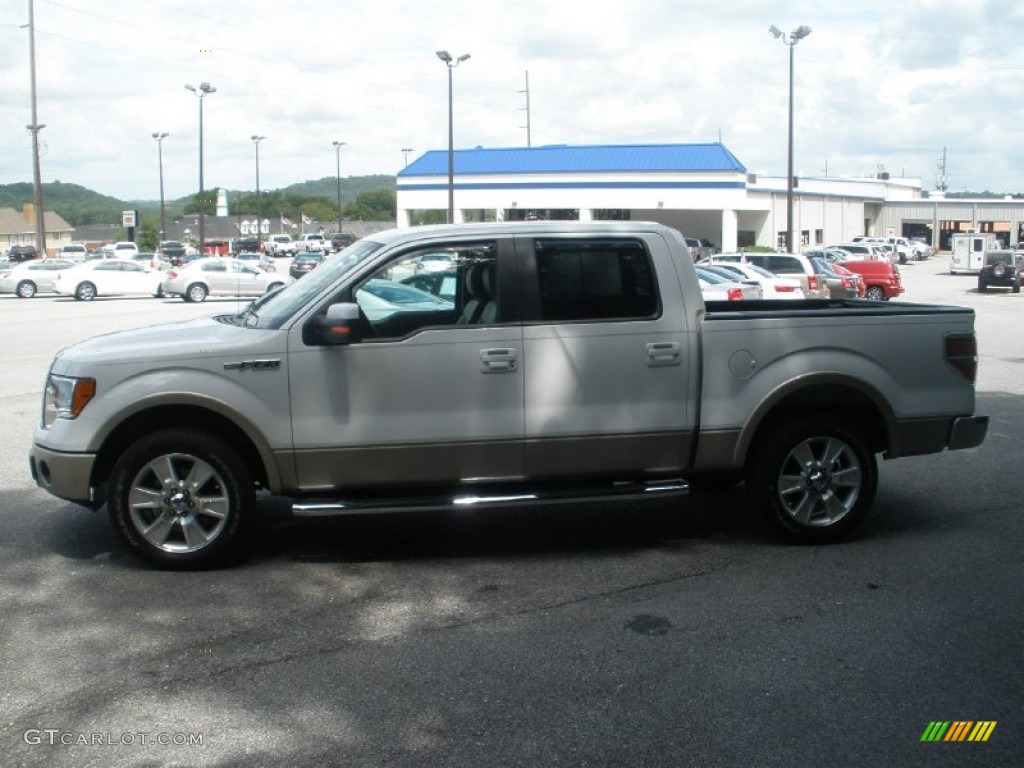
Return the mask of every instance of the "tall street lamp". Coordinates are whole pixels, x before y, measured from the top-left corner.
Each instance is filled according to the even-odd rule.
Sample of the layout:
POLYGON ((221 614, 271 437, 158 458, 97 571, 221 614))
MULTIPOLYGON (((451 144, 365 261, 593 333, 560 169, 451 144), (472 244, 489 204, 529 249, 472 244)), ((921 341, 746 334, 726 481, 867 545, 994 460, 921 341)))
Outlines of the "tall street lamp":
POLYGON ((470 58, 470 54, 464 54, 453 60, 448 50, 440 50, 435 53, 441 61, 445 63, 448 70, 448 208, 447 219, 448 223, 453 223, 454 219, 454 158, 453 135, 453 70, 461 63, 470 58))
POLYGON ((332 144, 336 151, 336 186, 337 196, 338 218, 338 233, 342 234, 342 216, 341 197, 340 174, 340 153, 341 147, 345 146, 347 142, 333 141, 332 144))
POLYGON ((259 144, 266 137, 253 134, 251 138, 255 146, 256 158, 256 183, 257 205, 257 242, 262 243, 261 230, 261 206, 260 187, 259 164, 259 144))
POLYGON ((162 140, 170 135, 166 132, 154 132, 151 137, 157 141, 158 147, 159 171, 160 197, 160 231, 159 242, 162 243, 166 238, 166 224, 163 169, 162 160, 162 140))
POLYGON ((199 250, 202 254, 205 241, 205 229, 204 172, 203 137, 203 103, 205 96, 216 92, 216 88, 207 82, 203 82, 197 87, 186 83, 185 88, 195 94, 199 102, 199 209, 198 224, 199 250))
POLYGON ((404 167, 408 167, 408 157, 410 153, 414 151, 414 149, 410 147, 405 147, 400 150, 403 154, 404 160, 404 167))
POLYGON ((773 25, 768 30, 775 39, 781 39, 789 48, 789 95, 788 118, 788 165, 787 188, 787 235, 786 248, 787 252, 794 252, 793 245, 794 174, 793 161, 793 122, 794 60, 793 47, 802 39, 808 36, 812 31, 810 27, 802 25, 787 35, 773 25))

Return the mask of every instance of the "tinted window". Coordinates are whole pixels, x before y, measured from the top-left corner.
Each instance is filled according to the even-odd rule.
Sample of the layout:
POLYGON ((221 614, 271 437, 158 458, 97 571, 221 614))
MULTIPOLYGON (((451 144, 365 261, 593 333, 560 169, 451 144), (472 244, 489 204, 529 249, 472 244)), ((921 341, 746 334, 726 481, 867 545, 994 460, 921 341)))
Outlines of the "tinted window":
POLYGON ((653 268, 649 255, 641 242, 633 240, 537 240, 536 252, 541 319, 546 322, 652 318, 658 314, 658 300, 653 268))
POLYGON ((802 275, 806 272, 799 261, 791 257, 781 256, 771 256, 769 259, 767 269, 772 272, 778 274, 795 274, 802 275))

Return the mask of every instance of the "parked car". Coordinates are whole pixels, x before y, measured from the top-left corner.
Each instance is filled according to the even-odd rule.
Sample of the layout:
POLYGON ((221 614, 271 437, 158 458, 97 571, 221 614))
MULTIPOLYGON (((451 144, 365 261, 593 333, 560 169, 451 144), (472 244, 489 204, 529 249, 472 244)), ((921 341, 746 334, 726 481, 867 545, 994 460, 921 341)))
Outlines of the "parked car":
POLYGON ((898 267, 886 261, 849 260, 841 263, 843 267, 859 275, 863 278, 866 287, 865 298, 876 301, 896 298, 904 292, 898 267))
POLYGON ((230 257, 207 257, 198 259, 183 267, 170 269, 161 283, 162 292, 167 295, 179 295, 187 302, 202 302, 209 296, 230 296, 255 297, 284 286, 289 280, 230 257))
POLYGON ((239 237, 231 240, 230 247, 230 253, 236 257, 242 253, 262 253, 263 249, 263 245, 258 237, 239 237))
POLYGON ((778 308, 764 302, 730 302, 729 311, 706 311, 694 267, 674 230, 651 222, 551 222, 402 228, 363 239, 301 281, 236 314, 108 334, 61 349, 49 367, 29 458, 33 480, 53 496, 94 509, 105 507, 126 549, 159 568, 190 569, 224 566, 243 557, 265 493, 284 499, 295 516, 450 508, 470 510, 571 499, 680 497, 693 479, 726 474, 745 481, 748 502, 783 534, 798 541, 823 543, 849 535, 871 510, 879 479, 878 460, 978 447, 986 437, 988 418, 975 412, 977 353, 973 309, 847 302, 824 311, 811 301, 778 308), (374 294, 368 284, 424 250, 448 250, 466 265, 468 291, 451 310, 394 313, 387 319, 367 323, 355 297, 374 294))
POLYGON ((1020 251, 1010 250, 991 250, 984 253, 981 267, 979 271, 977 287, 979 292, 985 292, 992 286, 1010 287, 1012 293, 1019 293, 1021 289, 1021 284, 1024 279, 1024 256, 1020 251))
POLYGON ((818 277, 813 267, 804 255, 776 252, 769 253, 741 253, 719 254, 714 257, 716 262, 721 261, 747 263, 755 264, 778 276, 791 277, 800 280, 802 290, 806 298, 828 298, 828 288, 818 277))
MULTIPOLYGON (((824 259, 813 257, 809 259, 820 279, 823 280, 828 289, 830 299, 845 299, 858 298, 858 285, 863 283, 857 275, 840 267, 847 274, 840 274, 832 263, 824 259)), ((867 293, 864 287, 862 296, 867 293)))
POLYGON ((120 241, 113 244, 111 248, 112 258, 131 258, 134 254, 139 252, 139 249, 136 243, 129 241, 120 241))
POLYGON ((36 259, 10 266, 0 271, 0 294, 12 293, 21 298, 31 298, 40 292, 53 292, 53 279, 58 272, 75 266, 76 262, 66 259, 36 259))
POLYGON ((160 285, 164 273, 129 259, 95 259, 59 272, 54 276, 53 284, 56 293, 73 296, 76 300, 89 301, 101 296, 128 295, 143 295, 158 296, 162 295, 160 285))
POLYGON ((168 240, 161 243, 158 249, 158 252, 164 260, 168 262, 173 266, 178 266, 182 264, 187 251, 186 245, 179 241, 168 240))
POLYGON ((399 312, 434 312, 454 310, 454 302, 404 283, 398 283, 383 279, 373 279, 365 282, 356 295, 356 301, 370 322, 379 322, 399 312))
POLYGON ((723 267, 702 264, 695 267, 699 276, 710 277, 714 276, 727 283, 739 284, 743 292, 743 298, 747 300, 758 300, 763 298, 763 289, 759 282, 751 279, 736 275, 723 267))
POLYGON ((324 262, 325 258, 324 254, 318 251, 306 251, 298 253, 292 261, 289 270, 289 274, 293 279, 298 279, 310 272, 324 262))
POLYGON ((272 272, 276 271, 276 260, 271 256, 265 253, 245 251, 237 254, 235 258, 240 261, 260 268, 265 271, 272 272))
POLYGON ((727 281, 711 273, 705 272, 697 272, 696 276, 698 281, 702 298, 705 302, 714 301, 737 301, 745 299, 742 284, 727 281))
POLYGON ((264 252, 268 253, 273 256, 295 255, 297 251, 297 245, 290 235, 285 233, 268 235, 264 247, 264 252))
POLYGON ((12 264, 39 258, 38 251, 34 245, 26 244, 15 244, 10 246, 7 253, 8 262, 12 264))
POLYGON ((164 270, 168 269, 172 266, 170 262, 164 259, 156 253, 148 252, 137 252, 131 257, 133 261, 146 265, 155 269, 164 270))
POLYGON ((298 252, 315 251, 326 252, 330 250, 330 244, 321 233, 306 233, 301 236, 297 244, 297 248, 302 250, 298 252))
POLYGON ((419 272, 402 279, 400 283, 405 284, 439 297, 447 299, 454 300, 457 294, 459 276, 455 269, 439 271, 429 271, 419 272))
POLYGON ((337 251, 341 250, 355 242, 357 238, 353 233, 346 232, 328 234, 326 240, 330 243, 332 250, 337 251))
POLYGON ((700 261, 698 265, 710 264, 729 271, 744 278, 757 281, 762 286, 764 299, 792 300, 800 300, 805 298, 799 279, 778 276, 754 264, 735 262, 716 262, 714 257, 700 261))
POLYGON ((204 244, 201 250, 203 255, 208 256, 226 256, 230 254, 230 244, 228 240, 218 239, 207 239, 204 244))
POLYGON ((64 245, 57 249, 56 254, 56 258, 70 260, 76 262, 82 262, 88 259, 88 250, 83 243, 71 243, 64 245))

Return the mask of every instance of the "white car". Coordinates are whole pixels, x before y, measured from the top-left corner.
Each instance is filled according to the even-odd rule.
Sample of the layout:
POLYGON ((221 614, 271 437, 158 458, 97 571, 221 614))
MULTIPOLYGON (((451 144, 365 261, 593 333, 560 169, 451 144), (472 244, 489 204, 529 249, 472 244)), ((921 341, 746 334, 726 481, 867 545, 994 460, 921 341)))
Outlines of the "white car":
POLYGON ((53 279, 57 273, 75 266, 75 262, 68 259, 37 259, 12 266, 0 272, 0 294, 12 293, 21 298, 31 298, 39 292, 53 292, 53 279))
POLYGON ((169 295, 180 295, 187 302, 202 302, 210 295, 219 296, 257 297, 293 282, 291 278, 271 273, 234 258, 216 257, 208 257, 195 260, 182 267, 173 268, 167 272, 161 284, 162 293, 169 295))
MULTIPOLYGON (((760 284, 737 276, 734 280, 724 274, 717 272, 715 268, 710 269, 703 265, 695 265, 696 272, 702 283, 702 287, 706 284, 716 285, 716 291, 727 291, 726 300, 734 300, 733 290, 739 287, 740 293, 739 299, 756 300, 763 298, 763 289, 760 284)), ((712 300, 723 300, 717 296, 712 300)))
POLYGON ((57 250, 56 257, 59 259, 64 259, 76 262, 82 262, 88 259, 88 250, 84 244, 80 243, 71 243, 62 246, 57 250))
POLYGON ((729 270, 737 275, 738 279, 744 280, 755 280, 762 286, 764 299, 790 300, 799 300, 805 298, 800 282, 797 278, 782 277, 754 264, 726 261, 718 262, 713 258, 709 260, 699 262, 699 265, 708 264, 729 270))
POLYGON ((99 296, 128 295, 141 295, 158 296, 162 295, 160 285, 164 273, 137 262, 125 259, 96 259, 56 273, 53 282, 54 291, 60 294, 73 296, 77 300, 90 301, 99 296))

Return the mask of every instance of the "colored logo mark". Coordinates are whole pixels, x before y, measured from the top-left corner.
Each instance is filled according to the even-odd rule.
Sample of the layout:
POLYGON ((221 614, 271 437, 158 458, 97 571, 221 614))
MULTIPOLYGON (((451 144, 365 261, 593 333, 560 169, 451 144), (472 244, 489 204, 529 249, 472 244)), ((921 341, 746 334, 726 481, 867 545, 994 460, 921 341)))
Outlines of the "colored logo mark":
POLYGON ((940 741, 955 742, 969 741, 974 742, 988 741, 998 721, 930 721, 920 740, 924 742, 936 742, 940 741))

